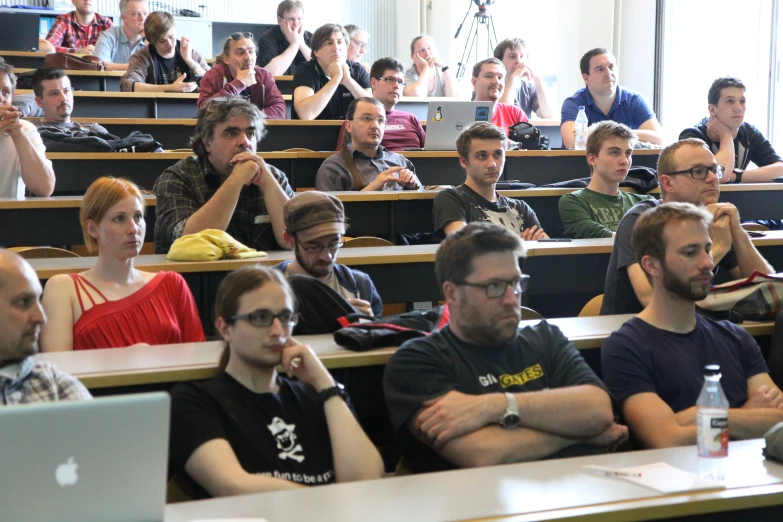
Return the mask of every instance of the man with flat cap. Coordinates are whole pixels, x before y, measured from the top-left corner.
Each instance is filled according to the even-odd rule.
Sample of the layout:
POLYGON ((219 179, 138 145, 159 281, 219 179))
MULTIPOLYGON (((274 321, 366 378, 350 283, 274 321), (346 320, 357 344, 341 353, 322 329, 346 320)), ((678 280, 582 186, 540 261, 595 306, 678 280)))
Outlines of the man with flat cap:
POLYGON ((275 267, 284 271, 287 277, 294 275, 305 275, 318 279, 334 290, 360 312, 368 315, 381 316, 383 309, 382 301, 374 285, 366 273, 336 263, 338 249, 342 247, 346 228, 344 208, 342 202, 332 195, 317 191, 309 191, 299 194, 285 203, 283 207, 283 216, 285 229, 284 238, 290 248, 294 251, 295 259, 281 263, 275 267))

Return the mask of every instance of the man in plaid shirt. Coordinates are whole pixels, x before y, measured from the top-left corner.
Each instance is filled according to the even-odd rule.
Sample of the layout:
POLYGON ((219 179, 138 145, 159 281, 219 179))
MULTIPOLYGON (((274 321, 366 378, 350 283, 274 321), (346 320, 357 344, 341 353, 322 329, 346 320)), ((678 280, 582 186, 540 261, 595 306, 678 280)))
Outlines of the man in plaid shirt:
POLYGON ((28 263, 17 254, 8 250, 0 249, 0 406, 50 401, 88 399, 92 396, 77 379, 59 370, 51 363, 34 360, 32 356, 38 352, 38 341, 41 329, 46 319, 40 300, 42 289, 36 273, 28 263))
POLYGON ((101 32, 112 27, 113 23, 111 18, 101 16, 94 11, 95 0, 71 0, 76 10, 69 13, 58 16, 48 33, 46 39, 54 48, 57 52, 70 53, 93 54, 94 46, 101 32))
POLYGON ((191 138, 191 144, 196 155, 184 158, 164 171, 153 187, 156 196, 155 253, 167 253, 175 240, 184 235, 194 234, 206 229, 218 229, 226 232, 241 243, 260 251, 289 249, 284 236, 283 205, 294 195, 285 174, 256 155, 257 144, 265 134, 264 118, 257 106, 237 96, 213 98, 199 109, 194 134, 191 138))

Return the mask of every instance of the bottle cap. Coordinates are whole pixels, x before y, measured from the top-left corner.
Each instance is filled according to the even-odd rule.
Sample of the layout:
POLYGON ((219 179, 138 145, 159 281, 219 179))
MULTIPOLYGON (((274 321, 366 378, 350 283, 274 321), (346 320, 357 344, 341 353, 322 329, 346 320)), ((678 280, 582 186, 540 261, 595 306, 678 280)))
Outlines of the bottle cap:
POLYGON ((714 376, 719 375, 721 374, 720 367, 720 366, 716 364, 712 364, 710 365, 706 365, 704 368, 704 375, 707 376, 714 376))
POLYGON ((585 108, 585 106, 579 106, 579 110, 584 110, 585 108))

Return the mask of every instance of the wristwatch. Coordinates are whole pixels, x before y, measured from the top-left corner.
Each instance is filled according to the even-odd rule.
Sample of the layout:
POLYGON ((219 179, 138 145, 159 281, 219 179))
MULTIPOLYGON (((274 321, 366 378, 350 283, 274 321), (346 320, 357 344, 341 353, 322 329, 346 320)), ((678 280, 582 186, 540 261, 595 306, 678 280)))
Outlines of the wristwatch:
POLYGON ((441 68, 441 72, 445 72, 449 69, 449 65, 447 65, 441 68))
POLYGON ((733 182, 734 183, 740 183, 743 175, 744 171, 743 169, 736 168, 732 170, 735 175, 735 178, 733 182))
POLYGON ((335 396, 339 396, 343 398, 343 400, 347 400, 347 394, 343 385, 339 382, 335 382, 335 385, 329 388, 324 389, 319 392, 319 396, 323 404, 329 399, 335 396))
POLYGON ((499 421, 501 426, 507 429, 511 429, 519 427, 520 423, 520 417, 517 402, 515 396, 511 393, 505 393, 507 403, 507 407, 506 411, 499 421))

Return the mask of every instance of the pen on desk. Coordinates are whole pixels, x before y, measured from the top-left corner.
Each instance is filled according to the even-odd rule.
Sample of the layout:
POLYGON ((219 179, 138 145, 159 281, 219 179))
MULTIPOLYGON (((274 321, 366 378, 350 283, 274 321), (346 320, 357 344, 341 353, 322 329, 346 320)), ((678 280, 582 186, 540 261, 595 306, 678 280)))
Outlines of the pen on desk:
POLYGON ((586 465, 582 468, 588 472, 599 475, 604 476, 630 477, 637 478, 642 476, 642 474, 638 472, 628 471, 620 469, 614 468, 590 465, 586 465))

